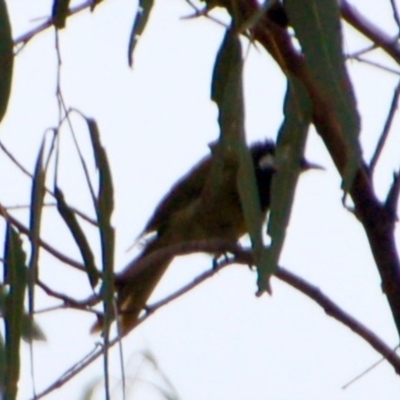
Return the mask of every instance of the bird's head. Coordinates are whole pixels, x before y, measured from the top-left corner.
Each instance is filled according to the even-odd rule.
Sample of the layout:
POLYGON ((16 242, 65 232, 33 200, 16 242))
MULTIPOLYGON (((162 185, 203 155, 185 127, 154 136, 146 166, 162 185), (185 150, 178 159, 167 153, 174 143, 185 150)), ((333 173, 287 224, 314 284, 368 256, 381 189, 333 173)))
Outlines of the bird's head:
MULTIPOLYGON (((278 172, 280 168, 276 159, 275 154, 276 147, 274 142, 270 140, 267 140, 263 142, 256 142, 250 147, 251 155, 252 155, 260 201, 263 212, 266 211, 270 204, 270 194, 272 179, 273 175, 278 172)), ((303 172, 312 169, 325 169, 317 164, 310 162, 304 158, 299 161, 300 171, 303 172)))

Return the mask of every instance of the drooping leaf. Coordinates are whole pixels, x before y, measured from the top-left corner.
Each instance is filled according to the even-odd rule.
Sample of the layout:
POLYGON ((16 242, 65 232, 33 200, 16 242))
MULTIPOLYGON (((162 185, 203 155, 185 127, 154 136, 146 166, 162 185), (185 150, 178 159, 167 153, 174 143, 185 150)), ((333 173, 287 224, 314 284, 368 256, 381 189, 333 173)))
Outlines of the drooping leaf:
POLYGON ((135 17, 129 39, 128 52, 128 62, 130 67, 134 66, 133 65, 133 53, 137 43, 140 37, 143 33, 149 19, 152 8, 154 4, 154 0, 139 0, 138 8, 135 17))
POLYGON ((97 285, 99 276, 99 274, 96 268, 94 255, 91 249, 88 241, 74 213, 65 201, 64 195, 60 188, 56 185, 54 192, 57 203, 57 208, 61 216, 68 227, 78 247, 85 265, 90 283, 93 289, 97 285))
POLYGON ((215 191, 219 188, 224 174, 223 168, 231 168, 236 175, 241 202, 248 232, 250 236, 257 264, 263 263, 264 255, 264 248, 262 238, 262 214, 258 194, 252 158, 245 141, 243 85, 242 77, 243 64, 240 40, 232 27, 226 33, 216 58, 213 74, 211 92, 211 98, 217 103, 219 111, 220 140, 214 151, 214 162, 210 180, 215 191), (229 161, 230 158, 237 162, 235 172, 235 162, 229 161))
POLYGON ((98 195, 99 209, 96 210, 101 218, 99 219, 109 222, 114 208, 114 191, 110 166, 109 165, 108 158, 104 148, 101 143, 99 130, 96 121, 86 117, 86 122, 88 126, 96 167, 99 172, 99 190, 98 195))
POLYGON ((30 231, 31 253, 29 264, 28 295, 28 306, 29 314, 32 314, 34 309, 34 290, 35 284, 38 274, 38 264, 40 247, 39 244, 41 221, 44 201, 45 189, 45 171, 43 167, 43 159, 45 139, 43 139, 36 162, 32 182, 30 212, 30 225, 29 223, 30 231))
POLYGON ((52 19, 53 23, 56 28, 61 29, 65 27, 66 21, 68 15, 70 0, 53 0, 52 15, 52 19))
POLYGON ((27 283, 27 269, 25 264, 26 256, 22 247, 22 242, 17 231, 9 224, 7 224, 4 254, 5 275, 9 288, 5 301, 4 319, 5 325, 5 353, 6 359, 5 384, 5 399, 16 399, 17 395, 20 370, 20 344, 22 336, 23 327, 24 305, 24 300, 27 283))
POLYGON ((217 54, 213 72, 211 87, 211 99, 216 102, 219 111, 218 120, 220 131, 220 135, 218 143, 212 147, 213 161, 210 175, 206 182, 204 191, 208 193, 210 198, 214 198, 216 193, 223 184, 224 174, 229 174, 235 180, 239 166, 239 158, 236 150, 240 146, 240 142, 244 142, 244 110, 242 92, 242 70, 241 45, 238 38, 232 29, 228 29, 225 34, 222 44, 217 54))
POLYGON ((104 314, 104 323, 103 336, 105 349, 104 356, 104 370, 106 399, 109 397, 108 349, 109 339, 109 328, 114 316, 114 262, 115 234, 114 229, 111 224, 111 218, 114 207, 114 191, 111 172, 106 152, 100 141, 100 136, 97 124, 93 119, 86 118, 91 140, 96 166, 99 172, 99 187, 97 200, 96 211, 100 233, 102 259, 103 281, 102 290, 104 314))
POLYGON ((211 99, 216 102, 219 109, 219 120, 221 128, 221 135, 228 138, 228 139, 244 135, 244 114, 243 91, 243 84, 242 80, 243 64, 241 46, 240 40, 234 30, 232 29, 227 29, 220 48, 217 54, 213 72, 211 87, 211 99))
POLYGON ((339 3, 335 0, 285 0, 284 4, 289 16, 290 22, 301 45, 307 66, 315 82, 325 95, 330 108, 334 114, 342 133, 347 152, 347 163, 344 173, 343 189, 347 192, 351 185, 356 172, 360 165, 361 159, 361 151, 358 141, 358 136, 360 128, 360 120, 357 112, 355 96, 346 68, 342 43, 343 39, 340 21, 339 3))
POLYGON ((268 289, 265 285, 272 273, 276 269, 284 243, 287 225, 288 227, 297 182, 301 167, 308 130, 311 120, 311 102, 307 92, 302 83, 294 77, 289 77, 288 84, 284 104, 284 120, 278 135, 275 161, 278 171, 274 176, 272 181, 270 213, 268 225, 268 233, 271 239, 271 243, 268 249, 265 270, 259 269, 258 282, 259 294, 268 289))
POLYGON ((11 26, 5 0, 0 0, 0 123, 6 112, 10 96, 12 80, 13 66, 14 57, 13 52, 13 44, 11 26))

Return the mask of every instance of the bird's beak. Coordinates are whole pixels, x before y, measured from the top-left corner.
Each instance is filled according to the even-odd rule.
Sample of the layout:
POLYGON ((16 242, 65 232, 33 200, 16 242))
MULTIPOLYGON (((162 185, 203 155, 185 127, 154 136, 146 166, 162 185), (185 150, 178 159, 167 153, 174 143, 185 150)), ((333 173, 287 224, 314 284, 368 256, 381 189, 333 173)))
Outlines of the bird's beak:
POLYGON ((305 159, 302 159, 300 164, 301 168, 302 171, 306 171, 311 169, 324 170, 326 169, 324 167, 320 165, 309 161, 305 159))

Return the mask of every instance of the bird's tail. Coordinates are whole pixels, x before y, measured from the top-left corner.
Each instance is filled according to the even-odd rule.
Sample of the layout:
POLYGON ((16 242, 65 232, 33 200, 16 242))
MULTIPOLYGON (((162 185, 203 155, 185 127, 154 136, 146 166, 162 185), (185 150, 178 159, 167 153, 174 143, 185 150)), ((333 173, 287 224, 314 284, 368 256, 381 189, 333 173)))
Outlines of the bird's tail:
MULTIPOLYGON (((156 239, 148 244, 142 253, 134 260, 120 273, 115 277, 115 286, 117 293, 117 309, 121 333, 125 333, 135 326, 141 311, 145 309, 147 301, 173 258, 170 254, 164 254, 160 251, 160 242, 156 239)), ((102 321, 98 320, 91 330, 91 332, 99 332, 103 327, 102 321)))

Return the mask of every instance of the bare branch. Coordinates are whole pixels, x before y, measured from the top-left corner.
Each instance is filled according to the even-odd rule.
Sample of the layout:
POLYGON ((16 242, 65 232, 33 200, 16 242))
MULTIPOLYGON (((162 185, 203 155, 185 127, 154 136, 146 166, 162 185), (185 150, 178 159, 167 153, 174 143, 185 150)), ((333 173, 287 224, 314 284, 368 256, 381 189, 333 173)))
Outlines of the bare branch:
MULTIPOLYGON (((15 166, 19 169, 27 176, 31 179, 33 179, 33 175, 22 165, 6 147, 0 140, 0 149, 5 153, 15 166)), ((94 220, 87 215, 85 214, 81 211, 75 208, 70 206, 71 211, 72 211, 80 217, 85 221, 92 225, 97 227, 98 225, 97 221, 94 220)), ((54 192, 46 187, 45 189, 47 193, 53 197, 54 198, 55 197, 54 192)), ((5 207, 6 209, 10 209, 10 207, 5 207)))
MULTIPOLYGON (((346 389, 351 385, 360 379, 375 368, 387 358, 385 358, 383 357, 365 370, 360 374, 344 385, 343 384, 342 389, 346 389)), ((393 350, 392 348, 392 353, 396 353, 400 346, 398 344, 393 350)))
POLYGON ((400 71, 397 70, 390 67, 388 67, 382 64, 375 61, 369 60, 361 56, 355 56, 351 58, 354 60, 363 63, 389 73, 398 76, 400 75, 400 71))
POLYGON ((341 11, 343 18, 354 28, 391 56, 400 65, 400 48, 397 41, 398 37, 390 37, 378 27, 368 20, 351 5, 346 0, 342 0, 340 3, 341 11))
POLYGON ((60 300, 63 302, 63 306, 66 307, 87 311, 94 312, 94 311, 87 308, 93 306, 100 301, 100 297, 94 294, 87 299, 83 300, 76 300, 69 296, 59 292, 55 291, 43 282, 37 279, 36 283, 46 294, 50 296, 60 300))
POLYGON ((369 53, 378 48, 378 46, 374 44, 368 46, 367 47, 356 51, 350 54, 346 54, 346 60, 353 59, 357 59, 357 57, 359 57, 369 53))
POLYGON ((213 240, 190 241, 172 245, 158 250, 139 260, 135 259, 130 262, 118 276, 117 279, 122 281, 130 279, 138 273, 148 268, 157 264, 157 262, 163 260, 168 257, 172 257, 190 254, 198 252, 203 252, 213 254, 225 254, 229 253, 235 255, 236 258, 242 260, 247 257, 247 263, 252 263, 252 259, 248 252, 240 247, 237 243, 218 239, 211 239, 213 240))
MULTIPOLYGON (((86 273, 86 269, 84 265, 63 254, 43 240, 39 238, 38 242, 40 246, 44 249, 49 253, 62 262, 75 268, 86 273)), ((28 228, 14 217, 8 213, 5 207, 0 204, 0 215, 18 229, 22 233, 23 233, 29 237, 33 236, 32 235, 30 229, 28 228)))
POLYGON ((279 268, 275 275, 278 278, 282 280, 298 290, 313 300, 323 308, 326 314, 334 318, 357 334, 367 342, 389 362, 394 368, 396 373, 400 375, 400 358, 393 351, 393 349, 388 346, 373 332, 364 325, 342 309, 330 299, 318 288, 312 285, 300 277, 283 268, 279 268))
POLYGON ((388 115, 385 122, 383 130, 380 137, 374 153, 371 159, 369 167, 369 172, 372 177, 374 169, 390 132, 391 128, 394 118, 398 105, 400 93, 400 80, 394 92, 391 104, 388 115))
POLYGON ((393 17, 396 23, 399 30, 399 34, 397 35, 400 35, 400 17, 398 8, 395 0, 390 0, 391 5, 393 14, 393 17))
MULTIPOLYGON (((301 278, 283 268, 279 267, 276 272, 275 276, 309 297, 322 307, 327 314, 342 323, 366 341, 390 363, 398 374, 400 374, 400 358, 394 353, 392 349, 388 346, 370 330, 342 309, 317 288, 301 278)), ((243 264, 248 265, 252 257, 251 251, 243 249, 237 248, 237 255, 231 258, 227 258, 210 270, 206 271, 194 279, 194 280, 162 300, 147 307, 147 312, 141 317, 133 328, 116 337, 109 342, 108 349, 113 346, 134 329, 150 317, 155 312, 169 303, 185 294, 216 274, 224 267, 234 264, 243 264)), ((49 386, 40 393, 36 395, 35 400, 39 399, 62 386, 88 366, 98 358, 104 354, 104 348, 99 348, 92 351, 85 357, 70 368, 55 382, 49 386)), ((174 254, 177 255, 192 252, 196 249, 196 251, 211 252, 217 248, 221 249, 223 245, 223 241, 205 241, 201 242, 186 243, 183 247, 176 246, 181 252, 174 254)), ((225 252, 231 252, 232 248, 232 243, 226 242, 225 252)))
MULTIPOLYGON (((21 45, 25 44, 31 40, 35 36, 39 33, 53 26, 53 21, 51 15, 47 20, 42 23, 35 28, 18 37, 14 41, 14 45, 21 45)), ((77 6, 70 9, 68 13, 68 17, 74 15, 86 9, 91 8, 93 4, 93 0, 88 0, 77 6)))
MULTIPOLYGON (((222 240, 210 240, 208 241, 188 242, 156 251, 152 254, 142 259, 137 265, 137 269, 131 269, 135 262, 131 263, 122 273, 125 279, 129 279, 135 272, 155 265, 157 260, 162 260, 166 257, 172 257, 201 251, 206 253, 233 254, 233 258, 228 258, 217 264, 213 269, 202 274, 191 282, 169 296, 154 304, 146 307, 147 315, 152 314, 160 308, 193 289, 195 287, 209 278, 225 266, 233 264, 240 264, 253 265, 252 252, 222 240)), ((397 356, 392 354, 392 349, 379 339, 375 334, 349 314, 344 311, 317 288, 301 278, 283 268, 278 268, 274 275, 287 283, 312 299, 324 309, 326 313, 339 321, 356 333, 366 341, 392 364, 398 374, 400 374, 400 360, 397 356)), ((141 318, 139 323, 142 323, 143 318, 141 318)))
POLYGON ((21 171, 30 178, 32 179, 33 177, 31 173, 18 161, 10 151, 6 148, 4 144, 0 141, 0 148, 21 171))
MULTIPOLYGON (((289 32, 265 18, 259 24, 252 28, 254 37, 270 54, 285 73, 295 77, 300 80, 306 89, 312 102, 312 116, 314 126, 324 142, 340 175, 344 177, 350 155, 348 151, 344 136, 343 128, 338 122, 336 113, 332 111, 330 99, 322 90, 310 72, 305 61, 304 57, 294 45, 289 32)), ((372 182, 366 167, 361 163, 349 191, 355 206, 355 212, 366 233, 372 253, 382 280, 382 288, 387 297, 398 333, 400 337, 400 270, 400 261, 393 233, 394 220, 376 196, 372 182)), ((396 41, 386 36, 366 21, 354 11, 350 5, 344 0, 341 4, 342 16, 351 21, 373 37, 372 41, 380 46, 400 63, 400 52, 396 41)), ((240 20, 248 20, 259 8, 258 0, 235 0, 236 10, 230 10, 227 2, 228 13, 240 12, 240 20)))

